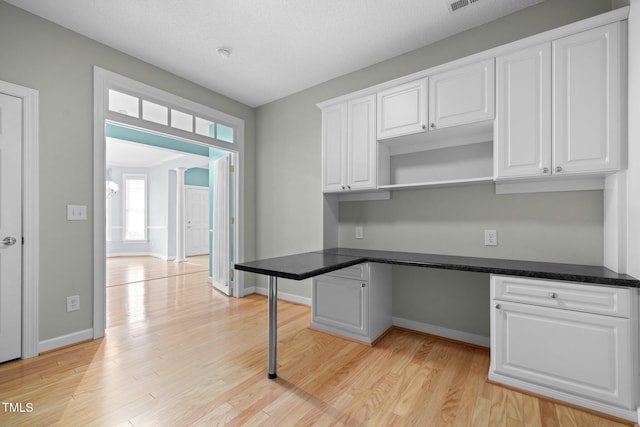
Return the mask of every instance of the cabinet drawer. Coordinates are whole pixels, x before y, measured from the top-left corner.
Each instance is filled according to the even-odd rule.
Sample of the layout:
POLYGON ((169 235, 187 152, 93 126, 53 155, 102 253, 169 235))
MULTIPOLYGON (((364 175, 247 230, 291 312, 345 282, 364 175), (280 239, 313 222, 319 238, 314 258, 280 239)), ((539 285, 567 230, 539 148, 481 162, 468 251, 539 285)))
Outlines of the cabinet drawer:
POLYGON ((506 276, 492 275, 492 299, 524 303, 570 310, 629 318, 631 311, 631 290, 627 288, 608 286, 603 286, 572 282, 555 281, 506 276))
POLYGON ((329 276, 348 278, 351 279, 363 280, 368 281, 369 277, 369 272, 368 263, 363 263, 348 267, 325 274, 329 276))

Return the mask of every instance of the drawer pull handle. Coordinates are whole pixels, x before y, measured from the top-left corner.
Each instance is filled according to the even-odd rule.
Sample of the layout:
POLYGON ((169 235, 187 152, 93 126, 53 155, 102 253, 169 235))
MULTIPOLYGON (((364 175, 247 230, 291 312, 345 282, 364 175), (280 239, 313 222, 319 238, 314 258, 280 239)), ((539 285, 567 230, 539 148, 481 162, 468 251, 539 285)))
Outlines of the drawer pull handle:
POLYGON ((361 284, 362 288, 365 288, 367 286, 365 285, 367 284, 363 283, 361 284))
POLYGON ((495 309, 500 310, 501 308, 501 304, 497 303, 495 305, 495 309))
POLYGON ((554 292, 551 292, 549 295, 549 297, 553 299, 557 299, 558 298, 558 294, 554 292))

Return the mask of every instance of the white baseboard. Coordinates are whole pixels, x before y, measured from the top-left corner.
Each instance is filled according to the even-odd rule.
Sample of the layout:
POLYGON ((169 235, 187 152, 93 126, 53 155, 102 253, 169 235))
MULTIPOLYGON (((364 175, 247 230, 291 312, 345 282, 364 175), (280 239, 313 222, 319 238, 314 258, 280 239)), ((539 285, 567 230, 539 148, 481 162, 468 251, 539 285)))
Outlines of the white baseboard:
POLYGON ((161 259, 165 261, 171 261, 175 260, 175 256, 167 256, 162 254, 156 253, 142 252, 138 252, 124 253, 119 252, 115 253, 107 253, 106 256, 107 258, 126 257, 147 256, 156 258, 161 259))
POLYGON ((392 317, 392 325, 429 334, 455 340, 489 348, 490 346, 490 338, 488 337, 478 335, 424 323, 402 318, 392 317))
POLYGON ((40 353, 52 350, 66 346, 78 343, 83 341, 92 340, 94 337, 92 328, 88 329, 61 336, 39 342, 38 347, 38 352, 40 353))
MULTIPOLYGON (((296 295, 282 292, 278 292, 278 299, 280 299, 304 305, 311 306, 311 297, 303 297, 296 295)), ((245 288, 243 296, 249 294, 254 293, 267 296, 269 291, 265 288, 259 287, 252 287, 250 288, 245 288)))

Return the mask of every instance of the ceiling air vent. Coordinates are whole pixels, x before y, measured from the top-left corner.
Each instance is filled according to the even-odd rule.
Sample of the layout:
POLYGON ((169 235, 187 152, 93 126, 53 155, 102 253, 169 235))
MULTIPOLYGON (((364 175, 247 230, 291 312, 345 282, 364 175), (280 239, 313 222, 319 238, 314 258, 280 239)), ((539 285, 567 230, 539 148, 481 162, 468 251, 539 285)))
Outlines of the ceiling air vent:
POLYGON ((481 0, 455 0, 450 2, 449 1, 448 7, 450 11, 451 12, 455 12, 465 7, 478 2, 481 0))

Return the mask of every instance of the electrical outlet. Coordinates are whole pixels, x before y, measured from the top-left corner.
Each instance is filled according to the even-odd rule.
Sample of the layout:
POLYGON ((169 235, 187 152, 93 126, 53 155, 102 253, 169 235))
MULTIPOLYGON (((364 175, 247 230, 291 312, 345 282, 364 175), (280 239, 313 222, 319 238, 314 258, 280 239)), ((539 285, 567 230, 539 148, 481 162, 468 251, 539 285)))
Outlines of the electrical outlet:
POLYGON ((363 239, 363 227, 361 226, 356 226, 355 229, 355 238, 358 239, 363 239))
POLYGON ((76 311, 80 309, 80 299, 79 295, 75 295, 73 296, 69 296, 66 298, 67 308, 67 312, 69 312, 76 311))
POLYGON ((485 246, 496 246, 498 245, 497 236, 497 231, 495 230, 484 230, 484 242, 485 246))

